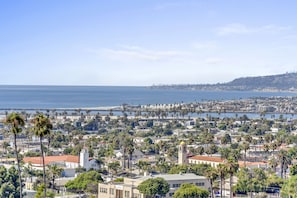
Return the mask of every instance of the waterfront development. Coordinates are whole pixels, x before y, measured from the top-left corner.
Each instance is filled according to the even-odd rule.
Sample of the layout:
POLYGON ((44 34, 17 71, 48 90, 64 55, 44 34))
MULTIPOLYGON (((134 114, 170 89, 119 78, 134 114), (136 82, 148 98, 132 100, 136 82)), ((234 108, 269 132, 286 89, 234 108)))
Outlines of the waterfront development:
POLYGON ((297 1, 260 0, 239 1, 167 0, 122 0, 102 1, 94 0, 84 1, 62 0, 41 1, 27 0, 23 1, 1 1, 0 12, 0 68, 0 198, 219 198, 277 198, 297 198, 297 74, 296 70, 297 32, 296 11, 297 1))
MULTIPOLYGON (((231 197, 235 196, 278 197, 284 197, 290 193, 290 184, 295 181, 296 168, 297 120, 295 119, 297 98, 291 92, 292 96, 280 96, 273 92, 274 96, 266 97, 253 96, 245 98, 217 100, 217 98, 190 102, 146 104, 131 105, 126 103, 103 107, 69 108, 25 107, 1 108, 0 129, 1 133, 0 140, 2 146, 0 150, 1 162, 11 173, 12 169, 18 170, 14 163, 20 162, 20 174, 24 187, 21 192, 26 192, 27 196, 42 194, 44 188, 38 187, 40 183, 45 183, 47 191, 51 196, 66 196, 79 197, 83 194, 88 197, 142 198, 146 196, 178 197, 188 189, 197 188, 196 197, 231 197), (159 183, 162 187, 158 187, 159 191, 152 194, 146 190, 154 187, 148 182, 159 183), (19 129, 17 135, 13 136, 15 127, 19 129), (45 129, 43 136, 38 135, 41 129, 45 129), (18 151, 19 157, 15 158, 14 150, 18 151), (183 185, 190 182, 195 187, 183 185), (40 124, 49 128, 39 128, 40 124)), ((16 189, 8 192, 20 192, 17 183, 12 183, 16 189)), ((48 100, 55 100, 48 95, 48 100)))

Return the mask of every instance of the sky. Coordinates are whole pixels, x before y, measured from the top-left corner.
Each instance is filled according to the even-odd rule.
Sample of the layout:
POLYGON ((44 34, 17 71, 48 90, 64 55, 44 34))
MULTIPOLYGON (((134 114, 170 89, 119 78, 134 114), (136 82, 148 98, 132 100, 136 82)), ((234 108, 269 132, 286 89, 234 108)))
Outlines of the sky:
POLYGON ((166 84, 191 84, 224 83, 240 77, 271 75, 297 71, 297 0, 291 0, 115 0, 8 0, 0 0, 0 84, 7 85, 82 85, 123 86, 144 86, 166 84))

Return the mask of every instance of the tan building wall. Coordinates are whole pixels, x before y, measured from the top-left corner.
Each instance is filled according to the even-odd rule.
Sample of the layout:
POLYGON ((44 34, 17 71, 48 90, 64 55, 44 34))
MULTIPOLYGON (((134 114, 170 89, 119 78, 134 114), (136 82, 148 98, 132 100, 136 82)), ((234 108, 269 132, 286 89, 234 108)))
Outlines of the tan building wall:
POLYGON ((224 163, 224 160, 219 157, 202 156, 193 156, 195 157, 190 157, 188 160, 190 165, 191 164, 208 164, 213 167, 217 167, 220 164, 224 163))
POLYGON ((162 175, 146 176, 134 179, 130 178, 124 178, 124 182, 122 183, 99 183, 98 188, 98 197, 103 198, 146 198, 136 189, 139 184, 147 179, 151 178, 155 178, 159 177, 163 178, 167 181, 170 186, 170 190, 167 194, 165 198, 169 198, 173 197, 174 192, 184 183, 191 183, 202 188, 209 190, 210 186, 208 179, 204 177, 195 175, 193 174, 165 174, 167 175, 162 175))
POLYGON ((142 194, 140 194, 138 190, 137 191, 136 186, 132 186, 131 184, 121 183, 109 183, 107 184, 99 183, 98 190, 98 197, 103 198, 144 198, 142 194))

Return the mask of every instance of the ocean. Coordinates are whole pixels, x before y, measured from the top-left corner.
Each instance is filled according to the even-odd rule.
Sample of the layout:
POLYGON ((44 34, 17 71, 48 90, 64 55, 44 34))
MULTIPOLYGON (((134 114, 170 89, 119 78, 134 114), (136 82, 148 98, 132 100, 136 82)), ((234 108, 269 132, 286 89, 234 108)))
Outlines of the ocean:
POLYGON ((135 105, 158 104, 167 104, 196 102, 208 100, 221 100, 242 99, 254 97, 290 96, 297 96, 297 93, 283 92, 262 92, 240 91, 207 91, 160 89, 152 89, 148 87, 103 86, 14 86, 2 85, 0 88, 0 109, 11 108, 19 108, 23 109, 38 108, 89 108, 102 107, 119 106, 123 104, 135 105))

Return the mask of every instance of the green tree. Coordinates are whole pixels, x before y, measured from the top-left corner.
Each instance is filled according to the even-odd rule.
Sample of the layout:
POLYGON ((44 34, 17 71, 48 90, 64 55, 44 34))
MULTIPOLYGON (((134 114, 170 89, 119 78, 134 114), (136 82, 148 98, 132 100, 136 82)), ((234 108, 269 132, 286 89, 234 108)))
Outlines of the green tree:
POLYGON ((276 172, 276 169, 278 165, 278 161, 279 163, 278 159, 275 158, 277 157, 272 157, 272 158, 268 160, 269 167, 271 168, 273 172, 276 172))
POLYGON ((132 138, 127 138, 126 141, 126 150, 128 154, 128 167, 130 170, 131 166, 132 156, 135 149, 135 146, 132 138))
POLYGON ((292 176, 297 175, 297 164, 293 164, 290 168, 290 175, 292 176))
POLYGON ((162 178, 158 178, 158 177, 156 178, 151 178, 144 181, 138 185, 137 189, 143 194, 151 198, 153 198, 157 195, 161 196, 165 196, 169 191, 169 187, 170 187, 168 183, 162 178))
POLYGON ((236 182, 235 191, 238 193, 242 193, 246 194, 251 191, 251 179, 252 181, 251 175, 248 169, 246 168, 242 168, 242 170, 241 168, 237 174, 238 180, 237 184, 236 182))
POLYGON ((151 167, 149 162, 143 160, 139 160, 136 165, 139 169, 139 173, 141 169, 142 172, 149 171, 150 171, 151 167))
MULTIPOLYGON (((11 134, 12 132, 14 139, 14 148, 17 161, 18 173, 19 179, 19 183, 22 184, 21 172, 20 165, 20 160, 18 152, 16 140, 17 134, 21 133, 22 129, 22 128, 25 124, 24 119, 20 114, 13 112, 12 113, 7 115, 5 123, 9 128, 11 134)), ((20 198, 22 198, 22 185, 20 185, 20 192, 19 194, 20 198)), ((9 187, 9 186, 10 185, 6 186, 9 187)))
POLYGON ((33 127, 33 131, 36 136, 39 137, 40 141, 40 145, 42 161, 43 169, 43 174, 44 192, 44 197, 46 197, 46 186, 47 188, 46 181, 45 162, 44 159, 44 149, 42 143, 44 136, 45 136, 49 135, 53 126, 52 125, 48 117, 47 117, 42 114, 38 114, 32 121, 34 126, 33 127))
POLYGON ((0 197, 7 198, 17 198, 21 197, 20 192, 20 184, 18 178, 19 178, 18 173, 18 172, 14 166, 10 167, 12 168, 7 169, 3 166, 0 166, 0 197))
POLYGON ((197 175, 204 175, 204 174, 211 166, 208 164, 189 164, 189 172, 193 173, 197 175))
POLYGON ((296 198, 297 196, 297 175, 293 175, 295 176, 290 177, 283 185, 281 189, 281 197, 284 198, 296 198))
POLYGON ((221 140, 221 144, 230 144, 232 140, 230 134, 225 134, 221 140))
POLYGON ((64 168, 59 167, 55 164, 53 165, 48 165, 48 169, 49 175, 52 181, 52 184, 51 184, 53 191, 55 188, 55 181, 56 177, 57 177, 61 176, 63 169, 64 168))
POLYGON ((232 152, 233 151, 229 148, 227 147, 225 148, 223 147, 219 149, 219 152, 222 159, 228 159, 232 152))
POLYGON ((68 190, 79 193, 82 192, 88 192, 93 194, 97 194, 98 192, 98 183, 103 181, 103 180, 100 174, 96 171, 92 170, 92 171, 87 172, 79 175, 73 180, 68 181, 65 185, 65 186, 67 189, 68 190))
POLYGON ((266 184, 266 186, 269 188, 271 188, 276 189, 274 188, 280 189, 284 181, 283 179, 276 175, 276 173, 272 173, 274 174, 270 174, 267 179, 266 184))
POLYGON ((117 174, 117 173, 120 168, 120 163, 117 161, 109 163, 108 162, 107 168, 108 166, 108 170, 112 171, 113 174, 117 174))
POLYGON ((222 198, 222 194, 223 184, 224 183, 227 171, 226 166, 223 164, 218 164, 217 169, 216 167, 218 175, 220 179, 220 197, 222 198))
POLYGON ((176 190, 173 196, 175 198, 208 198, 209 196, 209 192, 206 190, 202 188, 196 186, 193 184, 185 183, 183 184, 182 184, 180 188, 176 190))
POLYGON ((247 154, 246 154, 249 149, 250 149, 250 146, 248 142, 243 142, 241 145, 241 147, 244 152, 244 167, 246 167, 246 164, 247 154))
POLYGON ((226 164, 224 165, 226 165, 226 169, 230 176, 230 198, 233 198, 233 192, 232 188, 233 184, 233 176, 237 171, 239 167, 238 161, 237 163, 233 158, 229 158, 226 164))
MULTIPOLYGON (((38 186, 37 191, 35 197, 36 198, 41 198, 45 195, 43 195, 45 186, 43 185, 45 184, 42 184, 38 186)), ((54 198, 54 193, 52 192, 46 192, 46 198, 54 198)))
POLYGON ((291 158, 288 153, 288 152, 284 150, 280 150, 279 154, 278 152, 278 157, 281 168, 281 178, 285 178, 283 177, 286 176, 286 172, 288 168, 288 167, 291 163, 291 158))
POLYGON ((214 197, 213 186, 214 181, 218 178, 218 174, 215 168, 211 167, 208 169, 207 170, 204 175, 207 177, 210 183, 210 187, 211 197, 214 197))
POLYGON ((169 174, 176 174, 183 173, 187 173, 189 169, 189 166, 184 164, 185 165, 178 165, 172 166, 170 170, 169 169, 169 174))
POLYGON ((257 192, 258 193, 264 191, 265 186, 266 188, 267 180, 267 176, 264 170, 260 168, 256 168, 252 169, 252 188, 251 188, 253 192, 257 192))

